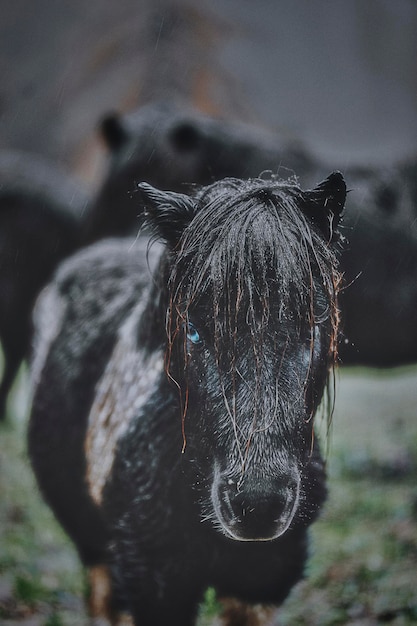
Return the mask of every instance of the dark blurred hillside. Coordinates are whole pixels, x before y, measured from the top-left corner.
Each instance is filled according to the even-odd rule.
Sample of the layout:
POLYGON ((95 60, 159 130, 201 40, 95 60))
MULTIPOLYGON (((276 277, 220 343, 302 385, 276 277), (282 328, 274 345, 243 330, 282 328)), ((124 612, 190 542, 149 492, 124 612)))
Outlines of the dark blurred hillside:
POLYGON ((203 111, 259 124, 308 142, 314 150, 329 158, 384 161, 404 156, 415 151, 417 136, 417 75, 414 68, 417 55, 417 3, 412 0, 352 0, 277 2, 269 0, 217 0, 196 2, 176 0, 93 0, 89 2, 57 0, 0 0, 0 148, 18 148, 40 153, 72 168, 89 180, 93 177, 97 146, 94 131, 98 118, 111 109, 128 110, 155 97, 169 97, 192 102, 203 111))

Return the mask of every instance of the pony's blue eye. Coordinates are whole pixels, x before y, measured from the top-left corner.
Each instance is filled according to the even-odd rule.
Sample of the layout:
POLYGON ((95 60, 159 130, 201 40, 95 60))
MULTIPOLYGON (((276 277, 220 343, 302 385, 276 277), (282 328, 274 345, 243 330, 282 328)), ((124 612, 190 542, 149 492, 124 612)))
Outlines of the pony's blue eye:
POLYGON ((187 333, 187 338, 191 343, 195 345, 201 343, 201 340, 199 332, 193 324, 189 322, 188 324, 187 333))

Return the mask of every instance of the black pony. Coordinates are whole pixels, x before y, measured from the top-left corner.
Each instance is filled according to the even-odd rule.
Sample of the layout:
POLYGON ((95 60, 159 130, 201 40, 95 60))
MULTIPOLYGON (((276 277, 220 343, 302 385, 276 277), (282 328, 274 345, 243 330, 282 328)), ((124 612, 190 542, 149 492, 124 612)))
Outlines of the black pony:
POLYGON ((296 185, 274 180, 224 180, 199 190, 193 198, 173 192, 161 192, 143 183, 140 187, 148 226, 164 246, 140 237, 136 240, 109 240, 86 249, 63 264, 37 306, 37 339, 33 370, 35 389, 29 432, 29 454, 43 494, 75 544, 91 575, 91 613, 118 625, 126 611, 139 626, 193 625, 205 588, 214 585, 220 598, 235 598, 242 603, 241 625, 253 604, 279 605, 302 575, 307 552, 307 528, 317 516, 326 494, 324 466, 314 434, 313 418, 322 399, 337 353, 339 275, 337 257, 339 242, 337 227, 347 191, 341 174, 333 173, 313 190, 303 191, 296 185))

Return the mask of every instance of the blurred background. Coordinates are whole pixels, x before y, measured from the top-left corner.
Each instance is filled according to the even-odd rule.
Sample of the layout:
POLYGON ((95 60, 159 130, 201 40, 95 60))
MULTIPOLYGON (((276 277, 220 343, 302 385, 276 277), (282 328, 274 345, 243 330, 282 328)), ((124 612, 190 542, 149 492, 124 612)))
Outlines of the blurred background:
MULTIPOLYGON (((203 113, 229 120, 247 122, 290 141, 300 141, 320 158, 340 168, 356 165, 383 167, 417 155, 417 2, 413 0, 314 0, 279 1, 267 0, 201 0, 197 2, 174 0, 71 0, 0 0, 0 149, 23 150, 52 160, 94 190, 102 177, 107 156, 96 131, 99 120, 110 111, 126 113, 143 104, 161 99, 192 105, 203 113)), ((342 625, 417 624, 417 414, 417 368, 413 365, 391 369, 341 368, 337 378, 336 406, 329 446, 330 497, 325 512, 313 532, 312 558, 307 581, 299 586, 277 615, 277 624, 342 625)), ((8 408, 8 419, 0 427, 0 624, 63 626, 86 624, 83 603, 84 583, 75 554, 38 495, 25 456, 25 423, 28 407, 27 370, 23 367, 8 408)), ((209 593, 201 615, 201 624, 216 623, 217 604, 209 593)))
POLYGON ((93 0, 89 2, 2 0, 0 32, 0 146, 34 151, 60 161, 84 177, 90 177, 96 149, 94 128, 101 116, 110 110, 129 111, 148 100, 170 97, 188 101, 204 112, 258 124, 287 136, 298 137, 323 156, 381 163, 415 153, 417 130, 417 74, 414 67, 417 56, 417 8, 414 0, 352 0, 277 2, 270 0, 217 0, 193 2, 174 0, 93 0))

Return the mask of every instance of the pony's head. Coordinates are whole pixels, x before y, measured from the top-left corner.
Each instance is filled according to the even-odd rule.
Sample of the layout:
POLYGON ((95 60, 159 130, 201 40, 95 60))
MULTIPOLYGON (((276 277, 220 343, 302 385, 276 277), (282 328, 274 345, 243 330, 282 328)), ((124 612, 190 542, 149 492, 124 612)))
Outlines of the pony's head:
POLYGON ((344 206, 346 187, 341 173, 333 173, 313 190, 303 191, 295 184, 259 179, 246 181, 227 179, 198 191, 194 197, 159 191, 145 184, 140 185, 146 206, 147 219, 157 235, 166 241, 168 266, 166 323, 167 339, 167 371, 181 392, 185 449, 195 471, 205 514, 226 536, 241 540, 270 540, 282 535, 292 523, 313 517, 322 493, 310 502, 309 493, 318 489, 324 471, 313 441, 313 417, 322 398, 330 372, 336 360, 339 315, 337 297, 340 281, 337 260, 338 237, 337 226, 344 206))

